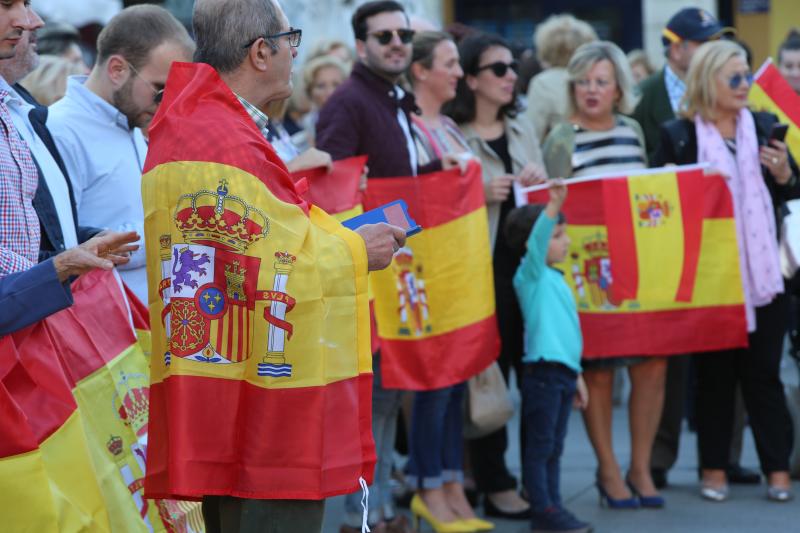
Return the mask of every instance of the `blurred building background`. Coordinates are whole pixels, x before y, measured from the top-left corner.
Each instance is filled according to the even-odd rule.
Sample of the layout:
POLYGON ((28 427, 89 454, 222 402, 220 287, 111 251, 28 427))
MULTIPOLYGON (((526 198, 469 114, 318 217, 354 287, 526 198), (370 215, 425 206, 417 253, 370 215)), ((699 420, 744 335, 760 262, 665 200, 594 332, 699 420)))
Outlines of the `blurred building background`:
MULTIPOLYGON (((800 25, 800 0, 487 0, 400 0, 407 8, 409 13, 429 20, 437 25, 446 25, 455 21, 481 29, 498 33, 509 39, 518 49, 530 47, 534 26, 551 14, 568 12, 591 23, 602 38, 612 40, 627 51, 642 47, 656 66, 662 63, 661 31, 669 17, 681 8, 689 6, 701 7, 718 16, 724 24, 736 27, 740 38, 752 47, 755 65, 774 53, 791 27, 800 25)), ((161 4, 169 9, 186 25, 190 27, 193 0, 34 0, 34 6, 45 18, 67 22, 81 29, 87 42, 92 42, 101 27, 122 7, 145 2, 161 4)), ((301 47, 301 54, 320 39, 340 39, 352 45, 353 41, 349 20, 352 13, 364 0, 283 0, 282 5, 293 25, 303 29, 305 47, 301 47)))

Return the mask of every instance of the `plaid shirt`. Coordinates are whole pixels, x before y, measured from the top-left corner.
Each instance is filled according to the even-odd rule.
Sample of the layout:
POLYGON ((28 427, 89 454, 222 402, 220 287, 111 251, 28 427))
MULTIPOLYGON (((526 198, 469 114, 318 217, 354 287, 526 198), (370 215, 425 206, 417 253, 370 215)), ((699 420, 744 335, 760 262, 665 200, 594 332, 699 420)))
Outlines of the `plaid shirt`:
POLYGON ((670 68, 668 64, 665 68, 664 76, 665 84, 668 95, 673 112, 677 114, 680 104, 680 102, 686 90, 685 82, 678 77, 670 68))
POLYGON ((32 202, 38 186, 38 173, 28 146, 15 128, 7 104, 11 94, 5 90, 0 90, 0 149, 0 277, 12 273, 29 269, 37 263, 40 243, 40 224, 32 202))
POLYGON ((262 133, 263 136, 268 139, 270 133, 268 128, 269 118, 259 109, 240 96, 236 95, 242 105, 262 133))

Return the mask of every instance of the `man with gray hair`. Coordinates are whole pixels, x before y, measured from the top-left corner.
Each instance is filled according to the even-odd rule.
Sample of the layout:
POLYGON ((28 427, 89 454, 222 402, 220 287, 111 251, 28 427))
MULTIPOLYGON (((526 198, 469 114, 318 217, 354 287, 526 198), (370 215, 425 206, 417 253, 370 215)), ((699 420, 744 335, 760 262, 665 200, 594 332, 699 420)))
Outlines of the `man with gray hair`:
POLYGON ((367 224, 352 232, 303 198, 303 186, 294 184, 286 167, 267 140, 267 104, 290 96, 292 63, 301 39, 301 30, 292 28, 275 0, 197 0, 192 16, 196 45, 195 64, 175 63, 167 80, 162 106, 153 120, 148 155, 142 180, 151 317, 153 345, 146 494, 148 498, 202 499, 207 532, 308 532, 321 531, 325 497, 356 491, 371 478, 375 460, 370 414, 372 381, 366 272, 385 268, 405 241, 405 230, 386 224, 367 224))

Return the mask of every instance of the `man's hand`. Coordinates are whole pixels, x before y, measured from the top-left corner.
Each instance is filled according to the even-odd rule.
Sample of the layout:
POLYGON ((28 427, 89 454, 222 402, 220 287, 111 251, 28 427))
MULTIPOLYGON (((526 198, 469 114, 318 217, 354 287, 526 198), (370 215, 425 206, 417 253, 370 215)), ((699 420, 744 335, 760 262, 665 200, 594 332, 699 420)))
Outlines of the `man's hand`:
POLYGON ((584 410, 588 407, 589 399, 589 392, 582 375, 578 375, 577 382, 576 392, 575 396, 573 400, 573 407, 577 409, 584 410))
POLYGON ((62 283, 72 276, 77 276, 96 268, 111 270, 114 266, 127 263, 130 259, 129 253, 138 249, 138 245, 130 244, 139 240, 140 236, 135 232, 126 232, 104 231, 76 247, 67 250, 55 256, 53 260, 58 278, 62 283))
POLYGON ((494 178, 484 185, 485 195, 487 203, 502 203, 507 199, 510 193, 514 179, 514 177, 509 175, 502 175, 494 178))
POLYGON ((390 265, 395 252, 405 244, 406 238, 406 232, 401 228, 384 223, 377 224, 369 224, 359 227, 355 232, 359 234, 365 241, 368 259, 368 267, 369 271, 381 270, 390 265))
POLYGON ((332 167, 332 159, 330 154, 328 153, 312 147, 302 153, 288 163, 287 162, 287 167, 290 172, 295 172, 303 170, 321 167, 325 167, 329 173, 332 167))

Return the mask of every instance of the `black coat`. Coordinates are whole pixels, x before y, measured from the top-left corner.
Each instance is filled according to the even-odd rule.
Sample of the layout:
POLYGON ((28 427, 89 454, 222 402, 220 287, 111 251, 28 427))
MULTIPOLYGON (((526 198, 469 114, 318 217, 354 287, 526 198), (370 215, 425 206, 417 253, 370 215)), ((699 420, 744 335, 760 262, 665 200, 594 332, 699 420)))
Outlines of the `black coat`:
MULTIPOLYGON (((660 128, 660 136, 659 143, 650 162, 651 167, 659 167, 669 164, 684 165, 697 163, 697 141, 694 121, 686 119, 676 119, 663 124, 660 128)), ((762 166, 762 173, 773 202, 777 227, 782 217, 783 204, 788 200, 800 198, 800 171, 796 162, 789 153, 789 162, 793 175, 789 182, 785 185, 780 185, 766 167, 762 166)), ((772 125, 778 122, 778 118, 772 114, 764 112, 752 112, 759 146, 767 145, 772 125)))

